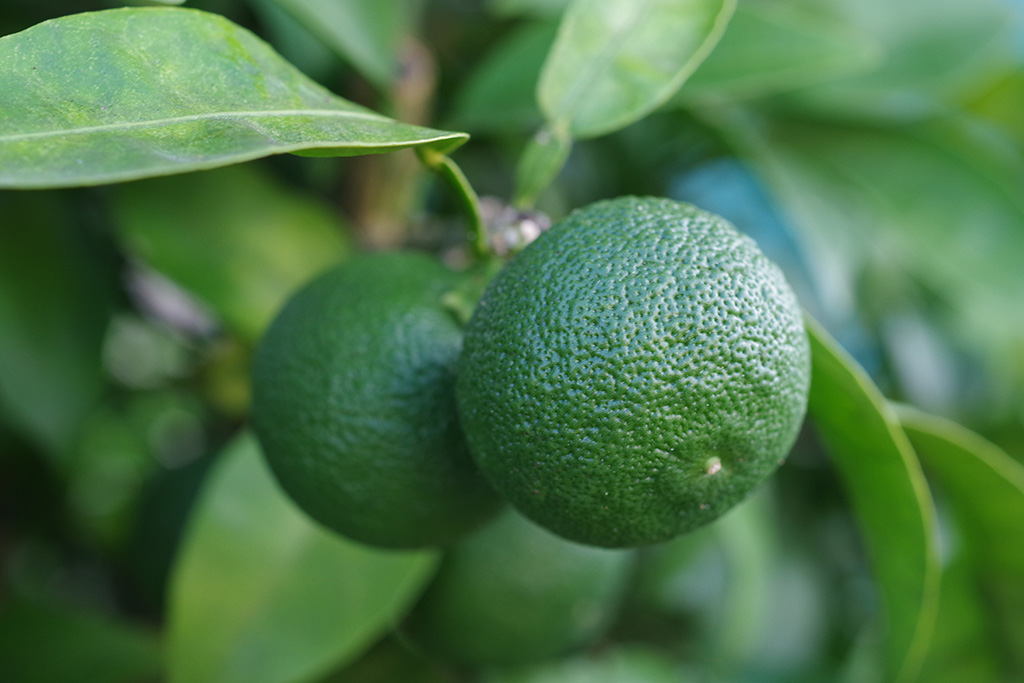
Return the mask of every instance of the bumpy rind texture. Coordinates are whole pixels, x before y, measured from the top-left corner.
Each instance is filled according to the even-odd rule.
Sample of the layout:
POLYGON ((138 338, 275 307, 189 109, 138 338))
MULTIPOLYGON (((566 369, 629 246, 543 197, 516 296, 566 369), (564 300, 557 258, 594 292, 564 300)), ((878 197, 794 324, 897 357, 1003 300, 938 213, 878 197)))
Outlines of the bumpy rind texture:
POLYGON ((269 465, 287 494, 311 517, 345 536, 371 545, 400 548, 446 545, 494 516, 502 503, 474 466, 457 420, 453 389, 463 333, 454 316, 442 305, 443 296, 459 284, 458 276, 426 256, 411 251, 359 256, 318 277, 289 301, 266 332, 254 359, 251 421, 269 465))
POLYGON ((476 462, 493 485, 525 515, 568 539, 612 548, 661 542, 713 520, 735 505, 781 464, 794 443, 805 414, 810 377, 810 352, 800 307, 779 269, 727 221, 692 206, 664 199, 628 197, 599 202, 574 212, 515 257, 488 286, 466 329, 457 390, 459 413, 476 462))

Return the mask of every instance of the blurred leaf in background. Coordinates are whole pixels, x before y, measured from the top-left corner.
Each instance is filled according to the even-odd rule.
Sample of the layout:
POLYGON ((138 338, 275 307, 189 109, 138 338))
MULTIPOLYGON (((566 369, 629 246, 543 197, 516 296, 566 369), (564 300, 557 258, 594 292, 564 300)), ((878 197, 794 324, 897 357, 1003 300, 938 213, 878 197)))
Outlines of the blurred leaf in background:
POLYGON ((340 262, 351 250, 344 224, 336 212, 322 201, 281 183, 256 164, 247 164, 204 173, 190 174, 123 185, 115 189, 114 214, 118 230, 127 250, 206 304, 236 335, 254 343, 288 295, 322 269, 340 262))

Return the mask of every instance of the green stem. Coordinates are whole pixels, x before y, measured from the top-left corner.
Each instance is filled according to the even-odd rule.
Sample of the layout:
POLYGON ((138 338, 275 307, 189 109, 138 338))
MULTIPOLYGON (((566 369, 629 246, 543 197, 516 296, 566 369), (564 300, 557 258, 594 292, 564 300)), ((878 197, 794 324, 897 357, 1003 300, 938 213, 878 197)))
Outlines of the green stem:
POLYGON ((481 212, 478 196, 463 172, 455 162, 448 156, 434 149, 420 147, 417 151, 421 159, 427 166, 440 175, 454 192, 462 204, 469 224, 470 240, 475 255, 482 260, 487 258, 491 255, 487 237, 487 232, 481 212))

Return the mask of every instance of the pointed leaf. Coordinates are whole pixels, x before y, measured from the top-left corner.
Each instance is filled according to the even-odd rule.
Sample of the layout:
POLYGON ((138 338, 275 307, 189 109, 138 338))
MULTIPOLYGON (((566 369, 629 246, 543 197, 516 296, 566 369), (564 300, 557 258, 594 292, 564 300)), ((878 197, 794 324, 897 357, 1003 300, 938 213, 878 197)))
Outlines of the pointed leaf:
POLYGON ((869 68, 880 59, 880 48, 868 34, 856 32, 837 21, 829 21, 792 3, 774 2, 762 2, 754 4, 740 4, 719 43, 682 88, 678 96, 682 101, 736 99, 784 91, 837 78, 869 68))
POLYGON ((114 298, 112 273, 103 272, 103 263, 90 249, 77 225, 70 224, 63 212, 69 209, 62 194, 0 192, 0 367, 0 408, 20 431, 53 456, 68 457, 78 430, 103 388, 102 345, 114 298))
POLYGON ((973 584, 974 612, 985 620, 978 627, 982 633, 989 634, 978 647, 970 647, 979 630, 961 634, 967 640, 964 649, 977 654, 1001 652, 1005 664, 1013 668, 1013 679, 1024 675, 1024 466, 992 443, 964 427, 946 419, 924 413, 908 406, 900 406, 899 415, 905 431, 920 454, 927 471, 934 476, 947 496, 959 523, 961 540, 952 551, 964 559, 972 575, 968 580, 973 584), (982 594, 996 599, 983 601, 982 594))
POLYGON ((557 24, 550 21, 524 24, 497 43, 480 64, 476 66, 456 97, 450 124, 472 132, 519 131, 536 128, 543 120, 535 98, 535 93, 543 64, 556 35, 557 24))
POLYGON ((643 117, 670 98, 718 42, 735 8, 736 0, 574 0, 565 14, 558 35, 542 72, 537 94, 541 108, 553 129, 568 128, 575 138, 594 137, 623 127, 643 117))
POLYGON ((398 74, 400 40, 409 29, 413 16, 412 11, 414 4, 404 0, 348 0, 341 2, 334 0, 273 0, 313 34, 351 63, 369 80, 379 87, 386 88, 392 83, 398 74))
POLYGON ((33 188, 100 184, 215 167, 284 152, 345 156, 383 152, 426 144, 447 152, 464 142, 466 136, 399 123, 337 97, 302 75, 253 34, 217 15, 181 8, 128 8, 73 15, 49 21, 0 39, 0 187, 33 188))
POLYGON ((939 563, 935 539, 935 518, 933 505, 920 465, 889 404, 859 366, 817 324, 808 318, 812 357, 812 383, 808 410, 841 476, 868 548, 885 618, 886 679, 890 681, 914 681, 931 636, 938 602, 939 563))
POLYGON ((271 683, 309 680, 349 661, 392 626, 431 575, 437 561, 437 553, 380 551, 352 542, 315 525, 284 496, 265 465, 254 439, 246 433, 231 444, 210 476, 186 535, 172 582, 168 650, 169 680, 173 683, 271 683))
POLYGON ((131 623, 90 611, 39 604, 20 599, 7 599, 0 614, 0 679, 21 683, 79 683, 83 681, 101 681, 105 683, 130 683, 158 680, 161 672, 159 644, 153 633, 131 623))
POLYGON ((210 306, 232 331, 249 341, 255 341, 288 295, 317 272, 340 261, 350 250, 339 218, 326 205, 279 184, 252 163, 201 173, 154 179, 118 186, 114 195, 114 213, 118 229, 128 248, 150 265, 210 306))

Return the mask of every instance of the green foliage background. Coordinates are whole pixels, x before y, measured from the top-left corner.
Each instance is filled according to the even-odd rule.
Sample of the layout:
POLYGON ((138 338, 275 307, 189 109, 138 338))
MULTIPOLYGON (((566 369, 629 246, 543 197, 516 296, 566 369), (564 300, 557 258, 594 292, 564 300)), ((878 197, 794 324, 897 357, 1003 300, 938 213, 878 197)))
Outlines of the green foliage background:
POLYGON ((132 3, 149 9, 116 10, 105 0, 6 0, 0 14, 0 212, 0 681, 516 681, 1012 681, 1024 678, 1024 5, 1018 0, 574 0, 200 0, 132 3), (263 329, 286 297, 311 276, 359 249, 424 248, 456 264, 473 257, 467 235, 490 215, 475 193, 558 217, 590 201, 630 193, 670 196, 721 214, 753 237, 785 271, 808 312, 815 360, 810 417, 790 460, 757 495, 708 528, 639 553, 630 591, 611 631, 592 649, 524 667, 470 670, 442 663, 406 643, 401 623, 443 559, 440 551, 383 554, 313 526, 275 487, 246 428, 249 357, 263 329))

